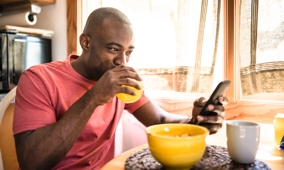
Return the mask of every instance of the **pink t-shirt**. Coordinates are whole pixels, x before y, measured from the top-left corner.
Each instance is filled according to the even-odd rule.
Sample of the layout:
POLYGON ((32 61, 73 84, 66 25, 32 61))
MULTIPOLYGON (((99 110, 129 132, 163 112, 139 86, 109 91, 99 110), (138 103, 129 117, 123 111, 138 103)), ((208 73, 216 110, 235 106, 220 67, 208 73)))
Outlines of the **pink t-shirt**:
MULTIPOLYGON (((61 118, 71 105, 76 101, 88 90, 96 83, 83 77, 72 68, 70 61, 75 59, 79 56, 69 56, 65 61, 58 61, 31 67, 22 74, 18 84, 15 103, 15 108, 13 128, 14 134, 30 130, 35 130, 39 128, 53 123, 61 119, 61 118)), ((150 100, 143 94, 140 100, 131 104, 126 104, 122 102, 116 97, 110 102, 102 106, 97 107, 77 140, 65 158, 52 169, 81 169, 100 169, 103 165, 114 157, 114 141, 116 128, 121 117, 123 110, 127 110, 131 113, 150 100)))

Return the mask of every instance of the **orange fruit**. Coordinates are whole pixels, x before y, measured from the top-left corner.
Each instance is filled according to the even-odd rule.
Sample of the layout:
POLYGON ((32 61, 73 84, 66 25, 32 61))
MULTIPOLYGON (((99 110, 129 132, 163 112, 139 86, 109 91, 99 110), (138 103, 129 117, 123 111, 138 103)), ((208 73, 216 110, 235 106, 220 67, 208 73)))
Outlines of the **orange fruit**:
POLYGON ((143 92, 143 84, 142 82, 138 82, 142 87, 142 89, 140 90, 136 89, 136 88, 131 86, 123 85, 121 86, 129 88, 135 91, 136 95, 134 96, 124 93, 119 93, 116 95, 119 99, 125 103, 132 103, 140 99, 141 96, 143 92))

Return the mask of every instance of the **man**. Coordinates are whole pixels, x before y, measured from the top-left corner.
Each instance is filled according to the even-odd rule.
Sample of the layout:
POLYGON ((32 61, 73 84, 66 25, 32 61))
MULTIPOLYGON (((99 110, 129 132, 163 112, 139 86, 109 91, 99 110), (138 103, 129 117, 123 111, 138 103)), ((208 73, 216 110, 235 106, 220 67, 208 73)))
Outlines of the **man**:
MULTIPOLYGON (((120 85, 126 85, 141 89, 141 87, 137 81, 143 81, 136 71, 127 65, 134 47, 134 38, 131 23, 125 15, 116 9, 112 8, 99 8, 90 14, 83 32, 80 36, 80 44, 83 50, 81 56, 72 55, 63 61, 57 61, 32 67, 22 74, 17 88, 15 108, 14 127, 13 125, 18 161, 21 169, 99 169, 114 157, 114 143, 115 131, 123 110, 127 110, 146 126, 162 123, 174 122, 179 123, 188 123, 191 118, 167 113, 153 103, 143 94, 139 101, 126 105, 115 96, 119 93, 124 93, 135 95, 134 91, 120 85)), ((213 133, 217 131, 223 120, 222 113, 217 116, 197 117, 201 123, 212 123, 207 127, 213 133)), ((204 101, 196 101, 192 114, 196 117, 204 101)), ((221 105, 211 106, 207 109, 223 112, 225 108, 221 105)), ((224 98, 220 97, 220 103, 224 98)))

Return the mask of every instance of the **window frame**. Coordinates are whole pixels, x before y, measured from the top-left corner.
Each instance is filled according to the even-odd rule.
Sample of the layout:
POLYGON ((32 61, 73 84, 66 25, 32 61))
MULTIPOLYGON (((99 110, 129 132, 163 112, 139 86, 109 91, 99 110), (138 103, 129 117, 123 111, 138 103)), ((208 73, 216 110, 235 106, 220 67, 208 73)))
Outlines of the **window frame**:
MULTIPOLYGON (((240 64, 238 50, 239 52, 239 32, 238 25, 240 21, 239 17, 241 0, 231 0, 229 1, 224 1, 225 13, 224 17, 225 23, 225 48, 224 46, 225 52, 225 57, 224 61, 225 75, 226 78, 231 80, 232 82, 226 94, 229 99, 229 101, 233 102, 237 102, 241 104, 244 103, 249 103, 253 104, 260 103, 266 104, 283 105, 284 101, 278 100, 277 99, 273 100, 258 100, 254 98, 252 99, 244 99, 242 96, 241 86, 240 69, 240 64)), ((271 98, 272 94, 267 94, 265 98, 271 98)), ((282 99, 282 94, 280 94, 280 95, 282 99)))
POLYGON ((232 0, 234 1, 228 0, 230 1, 223 1, 224 3, 225 12, 224 19, 225 24, 223 25, 225 26, 224 31, 225 34, 224 39, 225 37, 224 44, 225 55, 224 58, 224 73, 225 73, 224 77, 227 79, 231 80, 231 84, 226 93, 226 95, 229 99, 229 101, 234 102, 236 101, 236 97, 238 93, 236 89, 236 77, 235 52, 235 33, 236 13, 236 1, 240 1, 238 0, 232 0))

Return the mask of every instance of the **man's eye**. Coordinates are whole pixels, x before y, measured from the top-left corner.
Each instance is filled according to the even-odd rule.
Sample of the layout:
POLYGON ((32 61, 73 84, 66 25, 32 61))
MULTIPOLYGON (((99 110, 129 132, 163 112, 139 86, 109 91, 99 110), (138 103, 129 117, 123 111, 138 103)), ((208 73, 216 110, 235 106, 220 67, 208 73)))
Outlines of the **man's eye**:
POLYGON ((118 49, 116 48, 109 48, 110 50, 114 52, 118 51, 118 49))
POLYGON ((132 55, 130 54, 134 51, 128 51, 127 50, 126 55, 132 55))

